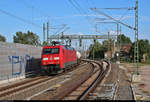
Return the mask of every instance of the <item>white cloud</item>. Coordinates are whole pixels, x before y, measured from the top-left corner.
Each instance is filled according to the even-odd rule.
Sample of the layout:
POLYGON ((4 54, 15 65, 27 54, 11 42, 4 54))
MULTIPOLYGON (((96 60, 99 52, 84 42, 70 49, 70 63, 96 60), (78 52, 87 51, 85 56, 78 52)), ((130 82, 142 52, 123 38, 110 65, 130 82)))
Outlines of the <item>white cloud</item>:
POLYGON ((110 31, 110 35, 113 35, 118 33, 116 31, 110 30, 109 33, 110 31))

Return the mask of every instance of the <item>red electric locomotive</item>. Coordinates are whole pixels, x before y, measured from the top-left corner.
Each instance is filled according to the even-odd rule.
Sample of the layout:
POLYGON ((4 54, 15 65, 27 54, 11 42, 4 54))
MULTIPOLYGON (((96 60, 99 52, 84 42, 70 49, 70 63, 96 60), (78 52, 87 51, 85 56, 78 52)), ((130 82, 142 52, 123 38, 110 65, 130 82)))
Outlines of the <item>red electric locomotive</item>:
POLYGON ((75 49, 69 46, 61 45, 55 45, 53 46, 44 46, 42 52, 42 59, 41 59, 42 61, 41 62, 42 70, 46 72, 47 73, 56 73, 61 70, 63 70, 69 66, 75 64, 77 64, 77 60, 76 51, 75 49))

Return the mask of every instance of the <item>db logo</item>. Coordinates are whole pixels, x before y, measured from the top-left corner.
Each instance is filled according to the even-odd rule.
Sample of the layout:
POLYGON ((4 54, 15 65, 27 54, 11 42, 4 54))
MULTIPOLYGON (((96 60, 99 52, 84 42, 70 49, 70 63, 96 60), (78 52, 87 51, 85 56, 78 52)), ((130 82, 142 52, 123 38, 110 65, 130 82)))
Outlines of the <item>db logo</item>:
POLYGON ((50 60, 52 60, 52 56, 51 55, 50 60))

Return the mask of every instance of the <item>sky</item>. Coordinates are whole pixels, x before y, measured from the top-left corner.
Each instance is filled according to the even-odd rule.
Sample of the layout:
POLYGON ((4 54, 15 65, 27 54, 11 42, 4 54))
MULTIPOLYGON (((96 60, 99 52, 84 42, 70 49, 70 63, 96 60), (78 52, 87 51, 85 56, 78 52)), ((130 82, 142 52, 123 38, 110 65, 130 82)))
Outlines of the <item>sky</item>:
MULTIPOLYGON (((64 24, 66 24, 66 28, 70 28, 63 33, 68 34, 96 34, 103 35, 108 33, 109 30, 112 34, 115 34, 116 30, 116 24, 114 24, 108 23, 110 24, 97 23, 99 20, 99 22, 104 20, 104 18, 106 22, 108 18, 96 12, 91 10, 90 8, 97 8, 108 15, 120 21, 133 27, 134 27, 135 11, 133 10, 122 9, 116 10, 112 10, 101 9, 104 8, 130 8, 135 7, 135 1, 137 0, 1 0, 0 3, 0 34, 6 37, 7 42, 13 43, 13 37, 18 31, 27 32, 28 30, 33 32, 37 34, 40 38, 41 41, 43 41, 43 33, 42 29, 43 23, 47 23, 48 20, 50 23, 50 34, 56 34, 56 32, 60 30, 57 28, 62 28, 64 24), (56 28, 58 29, 53 29, 56 28)), ((149 3, 150 5, 150 0, 139 0, 139 39, 146 39, 150 40, 150 8, 149 3)), ((122 33, 126 35, 128 38, 129 36, 132 41, 134 41, 134 31, 122 25, 120 25, 121 27, 122 33)))

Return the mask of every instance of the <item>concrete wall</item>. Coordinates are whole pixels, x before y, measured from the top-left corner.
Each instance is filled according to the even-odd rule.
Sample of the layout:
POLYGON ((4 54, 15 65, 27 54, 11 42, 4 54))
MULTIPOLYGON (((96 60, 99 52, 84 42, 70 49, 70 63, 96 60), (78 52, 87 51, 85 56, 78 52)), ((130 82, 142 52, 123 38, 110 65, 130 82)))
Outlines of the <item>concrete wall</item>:
POLYGON ((4 80, 12 78, 21 76, 25 76, 28 73, 32 71, 34 71, 39 70, 40 66, 41 51, 42 49, 41 47, 37 47, 29 45, 20 44, 10 43, 6 43, 0 42, 0 80, 4 80))

